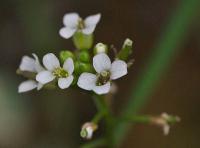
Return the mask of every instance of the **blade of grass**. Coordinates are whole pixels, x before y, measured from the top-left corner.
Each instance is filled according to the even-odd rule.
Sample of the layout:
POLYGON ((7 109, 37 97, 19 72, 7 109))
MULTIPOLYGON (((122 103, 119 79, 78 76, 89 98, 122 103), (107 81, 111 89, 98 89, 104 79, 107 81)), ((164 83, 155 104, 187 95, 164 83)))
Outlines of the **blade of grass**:
MULTIPOLYGON (((178 50, 181 44, 186 37, 186 33, 187 33, 189 29, 189 25, 192 21, 192 19, 195 15, 197 12, 198 5, 200 1, 198 0, 182 0, 177 10, 172 15, 172 17, 168 25, 167 25, 163 35, 151 56, 148 63, 149 63, 146 67, 146 68, 138 82, 135 89, 133 90, 129 100, 122 113, 123 116, 127 116, 136 114, 141 107, 144 106, 148 99, 148 96, 150 96, 154 90, 156 85, 159 83, 160 78, 162 75, 173 61, 178 53, 178 50)), ((129 126, 127 124, 121 123, 114 129, 113 139, 115 144, 117 144, 121 143, 129 126)))

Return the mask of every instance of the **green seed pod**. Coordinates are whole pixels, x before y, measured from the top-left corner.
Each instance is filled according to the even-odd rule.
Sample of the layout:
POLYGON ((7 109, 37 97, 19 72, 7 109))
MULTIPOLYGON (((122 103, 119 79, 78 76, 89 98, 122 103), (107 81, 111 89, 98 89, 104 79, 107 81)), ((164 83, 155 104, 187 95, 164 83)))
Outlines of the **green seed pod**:
POLYGON ((62 63, 64 63, 64 61, 68 58, 72 58, 74 61, 74 57, 75 58, 73 53, 71 51, 67 50, 62 50, 64 51, 61 51, 59 56, 62 63))

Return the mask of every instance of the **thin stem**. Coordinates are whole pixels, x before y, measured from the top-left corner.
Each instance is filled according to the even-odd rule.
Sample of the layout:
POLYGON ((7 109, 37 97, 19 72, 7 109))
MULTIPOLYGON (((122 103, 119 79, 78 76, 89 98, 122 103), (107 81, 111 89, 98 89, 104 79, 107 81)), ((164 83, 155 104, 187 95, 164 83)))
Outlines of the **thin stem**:
POLYGON ((138 115, 133 115, 135 116, 127 117, 122 117, 120 118, 120 122, 126 122, 141 123, 150 123, 151 121, 152 116, 142 115, 144 116, 140 115, 136 116, 138 115))
POLYGON ((93 123, 98 124, 99 121, 104 117, 105 113, 103 112, 99 112, 93 117, 92 121, 93 123))
POLYGON ((98 110, 99 110, 99 113, 102 113, 105 118, 106 128, 106 134, 107 146, 112 147, 113 143, 112 145, 113 142, 112 141, 112 134, 113 124, 114 118, 111 112, 111 111, 107 105, 105 101, 105 96, 95 95, 97 94, 93 95, 93 98, 98 110))

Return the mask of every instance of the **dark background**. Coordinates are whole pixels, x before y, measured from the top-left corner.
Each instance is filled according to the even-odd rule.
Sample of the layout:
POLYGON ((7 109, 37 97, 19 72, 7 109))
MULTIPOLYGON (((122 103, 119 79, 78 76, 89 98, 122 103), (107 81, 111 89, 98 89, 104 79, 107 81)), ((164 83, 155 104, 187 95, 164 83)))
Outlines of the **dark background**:
MULTIPOLYGON (((125 0, 121 1, 111 0, 103 0, 99 1, 89 0, 47 0, 6 0, 8 1, 1 0, 0 9, 0 147, 5 148, 21 148, 25 147, 42 148, 46 147, 50 148, 79 147, 80 143, 84 143, 79 134, 81 125, 85 122, 90 120, 96 111, 91 98, 83 92, 71 90, 60 91, 50 90, 33 91, 23 94, 17 94, 17 88, 19 83, 25 79, 15 74, 18 67, 22 56, 34 53, 38 54, 41 59, 46 52, 53 52, 57 54, 63 49, 74 50, 71 40, 65 40, 58 35, 58 31, 62 26, 62 18, 65 13, 70 12, 77 12, 83 17, 100 12, 102 14, 102 18, 95 32, 95 43, 102 42, 109 44, 113 44, 118 48, 120 48, 125 38, 130 37, 134 42, 134 56, 135 61, 134 65, 129 72, 129 76, 119 80, 119 91, 115 96, 113 108, 118 113, 130 94, 131 88, 135 83, 141 74, 155 45, 161 36, 164 28, 172 16, 175 9, 179 6, 181 1, 177 0, 125 0)), ((158 114, 166 112, 180 116, 182 120, 179 124, 173 126, 169 136, 163 136, 161 129, 148 125, 137 125, 127 135, 121 147, 126 148, 130 148, 134 147, 139 148, 196 148, 200 147, 200 116, 199 118, 200 111, 199 107, 200 103, 200 42, 199 38, 200 28, 199 14, 190 24, 187 36, 181 44, 179 51, 175 59, 163 75, 153 94, 149 97, 149 101, 146 106, 142 109, 141 113, 148 114, 158 114)), ((102 134, 100 129, 95 137, 102 134)))

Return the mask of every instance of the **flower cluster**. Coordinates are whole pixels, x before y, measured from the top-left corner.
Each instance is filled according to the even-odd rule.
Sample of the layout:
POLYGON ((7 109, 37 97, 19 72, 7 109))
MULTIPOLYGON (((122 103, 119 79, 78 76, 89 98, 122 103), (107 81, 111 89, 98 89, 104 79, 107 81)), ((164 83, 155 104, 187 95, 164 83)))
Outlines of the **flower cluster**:
MULTIPOLYGON (((73 73, 74 71, 74 63, 72 58, 67 58, 64 62, 63 66, 61 68, 59 60, 53 53, 47 53, 43 58, 43 63, 44 67, 40 65, 39 61, 36 55, 34 54, 33 54, 36 59, 33 59, 27 56, 23 57, 19 68, 21 72, 22 71, 27 71, 32 72, 36 74, 34 78, 21 83, 19 86, 19 92, 25 92, 33 89, 37 87, 38 90, 42 88, 42 86, 56 80, 58 83, 59 88, 64 89, 68 88, 72 83, 74 79, 73 73)), ((80 88, 87 90, 93 90, 95 93, 100 94, 105 94, 109 92, 111 87, 111 81, 119 78, 127 74, 127 65, 124 61, 120 60, 115 60, 111 65, 111 61, 109 57, 104 53, 99 53, 93 57, 93 65, 96 72, 97 73, 92 73, 84 72, 79 76, 77 84, 80 88)))
MULTIPOLYGON (((18 71, 18 73, 30 79, 24 82, 19 85, 18 92, 24 92, 32 90, 36 88, 39 90, 43 87, 48 86, 48 84, 52 84, 59 87, 61 89, 66 89, 73 85, 77 86, 82 89, 94 92, 99 95, 109 93, 112 85, 112 81, 117 79, 127 74, 127 64, 121 55, 127 54, 126 53, 132 45, 132 41, 128 39, 124 42, 124 44, 122 48, 116 56, 114 61, 112 62, 107 54, 108 50, 108 46, 102 43, 98 43, 93 47, 94 53, 93 59, 91 58, 90 47, 89 43, 93 42, 93 38, 92 34, 94 31, 98 22, 99 22, 102 14, 98 14, 89 16, 84 20, 76 13, 68 13, 70 14, 65 14, 63 19, 64 27, 60 29, 59 33, 61 37, 65 38, 69 38, 73 36, 73 40, 75 45, 78 49, 74 52, 68 51, 60 51, 60 58, 56 57, 56 55, 52 53, 47 53, 45 56, 44 54, 41 65, 36 54, 33 54, 34 59, 28 56, 24 56, 21 61, 18 71), (126 47, 129 46, 129 48, 126 47)), ((128 51, 128 55, 130 54, 128 51)))
MULTIPOLYGON (((59 52, 59 56, 57 56, 53 53, 48 53, 43 56, 42 62, 40 62, 38 56, 32 53, 33 57, 23 56, 19 67, 17 71, 18 74, 22 75, 28 79, 20 84, 18 88, 18 92, 21 93, 35 89, 39 90, 43 88, 56 87, 62 89, 74 88, 80 88, 84 90, 93 92, 94 101, 98 109, 97 113, 90 122, 86 122, 82 127, 80 133, 81 137, 90 140, 93 136, 94 132, 98 129, 98 122, 105 117, 106 126, 114 125, 114 122, 123 120, 123 117, 116 118, 112 116, 104 99, 102 98, 108 98, 116 92, 116 85, 113 81, 127 75, 128 69, 133 63, 133 59, 129 59, 132 52, 132 46, 133 42, 129 39, 125 40, 121 48, 118 50, 112 46, 109 49, 109 46, 100 42, 95 45, 93 45, 94 40, 93 33, 101 17, 101 14, 92 15, 87 17, 83 20, 77 13, 69 13, 64 15, 63 20, 64 27, 62 27, 59 31, 60 36, 66 39, 72 37, 72 40, 76 49, 75 51, 63 50, 59 52), (115 56, 114 56, 113 60, 108 56, 112 48, 115 56), (110 93, 104 97, 100 95, 110 93), (107 118, 111 118, 111 120, 107 120, 107 118)), ((159 116, 141 117, 130 118, 130 121, 151 123, 162 128, 165 135, 169 134, 170 125, 181 120, 179 117, 173 116, 164 113, 159 116)))

